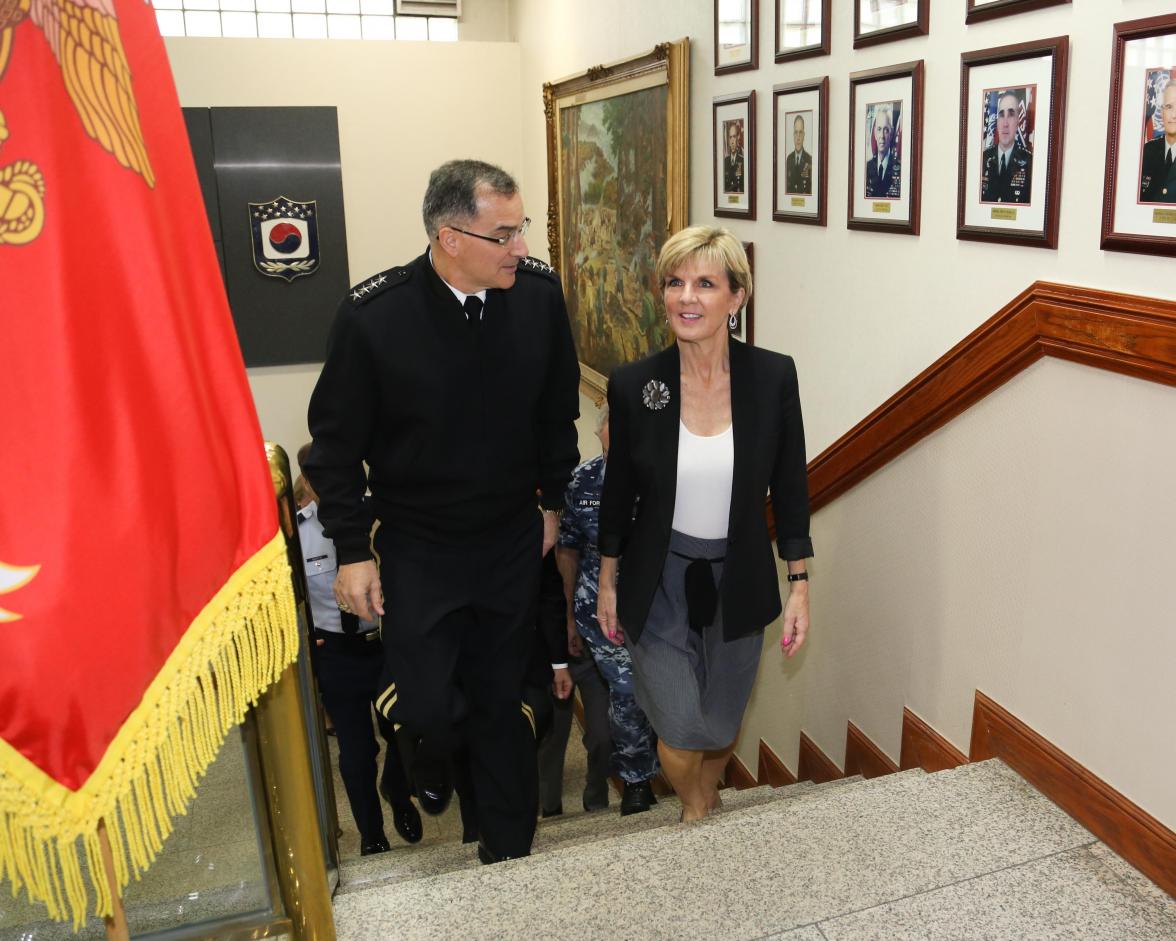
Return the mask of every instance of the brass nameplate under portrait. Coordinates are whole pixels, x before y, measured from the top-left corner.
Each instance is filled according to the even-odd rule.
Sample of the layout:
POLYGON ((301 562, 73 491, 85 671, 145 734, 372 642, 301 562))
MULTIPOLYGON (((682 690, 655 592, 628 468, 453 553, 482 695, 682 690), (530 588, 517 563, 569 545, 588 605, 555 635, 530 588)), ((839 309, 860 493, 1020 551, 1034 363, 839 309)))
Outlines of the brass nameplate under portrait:
POLYGON ((873 213, 880 213, 887 214, 891 213, 891 203, 887 202, 873 202, 871 208, 873 213))
POLYGON ((1176 210, 1171 209, 1156 208, 1153 211, 1152 223, 1156 224, 1176 224, 1176 210))
POLYGON ((1017 220, 1017 209, 1009 207, 993 207, 991 210, 991 218, 1000 220, 1013 221, 1017 220))
POLYGON ((791 201, 791 205, 794 207, 804 208, 805 204, 805 199, 802 197, 792 197, 791 201))

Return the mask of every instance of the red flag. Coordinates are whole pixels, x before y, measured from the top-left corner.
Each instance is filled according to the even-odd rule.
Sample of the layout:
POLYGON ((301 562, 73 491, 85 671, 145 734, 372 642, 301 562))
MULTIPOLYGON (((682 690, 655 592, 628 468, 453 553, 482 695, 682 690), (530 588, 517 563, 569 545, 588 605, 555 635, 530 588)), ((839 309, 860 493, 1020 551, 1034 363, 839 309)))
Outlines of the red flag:
MULTIPOLYGON (((122 883, 150 863, 231 725, 296 655, 297 637, 284 544, 278 532, 274 493, 164 48, 151 6, 143 0, 14 0, 0 4, 0 611, 0 875, 48 905, 51 916, 82 919, 88 904, 79 866, 82 852, 99 875, 96 823, 109 819, 122 883)), ((109 897, 98 874, 91 884, 98 914, 109 913, 109 897)))

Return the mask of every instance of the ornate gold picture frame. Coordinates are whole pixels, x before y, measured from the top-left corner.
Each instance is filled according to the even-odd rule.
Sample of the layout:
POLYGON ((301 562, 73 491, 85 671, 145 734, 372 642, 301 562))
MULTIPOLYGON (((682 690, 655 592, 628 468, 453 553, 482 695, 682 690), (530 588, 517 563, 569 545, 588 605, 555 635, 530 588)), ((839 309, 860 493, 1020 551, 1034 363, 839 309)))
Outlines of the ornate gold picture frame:
POLYGON ((544 84, 548 155, 548 226, 550 261, 560 272, 580 362, 583 385, 598 397, 602 395, 613 367, 663 349, 671 340, 661 309, 654 273, 657 256, 665 239, 685 226, 688 216, 689 168, 688 97, 689 39, 664 43, 639 56, 544 84))

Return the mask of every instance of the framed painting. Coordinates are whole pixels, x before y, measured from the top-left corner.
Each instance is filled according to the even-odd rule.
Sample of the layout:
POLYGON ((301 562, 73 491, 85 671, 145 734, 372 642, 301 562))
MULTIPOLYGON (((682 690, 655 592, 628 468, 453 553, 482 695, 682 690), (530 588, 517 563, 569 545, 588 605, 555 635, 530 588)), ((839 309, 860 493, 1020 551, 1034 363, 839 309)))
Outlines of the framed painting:
POLYGON ((813 56, 828 55, 831 49, 831 0, 776 0, 775 62, 779 63, 813 56))
POLYGON ((850 129, 848 227, 915 235, 919 233, 922 142, 924 63, 919 61, 850 74, 850 129))
POLYGON ((753 294, 743 307, 729 318, 728 327, 731 336, 749 345, 754 345, 754 306, 755 288, 754 265, 754 245, 750 242, 741 242, 746 253, 752 277, 753 294))
POLYGON ((967 4, 966 8, 965 21, 968 24, 998 17, 1006 16, 1055 5, 1069 4, 1072 0, 966 0, 967 4))
POLYGON ((717 216, 754 220, 756 216, 755 107, 756 93, 752 91, 714 98, 712 107, 713 137, 712 143, 713 165, 713 213, 717 216))
POLYGON ((777 85, 773 89, 773 221, 794 222, 824 226, 826 222, 828 149, 828 76, 818 79, 777 85))
POLYGON ((852 0, 854 11, 854 40, 853 45, 855 49, 871 45, 927 34, 929 30, 929 16, 930 0, 852 0))
POLYGON ((664 348, 671 340, 654 288, 656 260, 664 240, 687 224, 689 175, 688 93, 689 41, 683 38, 628 60, 599 66, 544 86, 548 158, 548 229, 550 260, 560 273, 580 362, 583 385, 596 397, 602 396, 612 368, 664 348))
POLYGON ((1101 240, 1102 249, 1176 256, 1176 14, 1115 24, 1111 68, 1111 86, 1101 240))
POLYGON ((758 8, 759 0, 713 0, 714 14, 715 75, 756 69, 758 65, 758 8))
POLYGON ((1057 246, 1061 174, 1068 65, 1068 37, 1062 37, 962 54, 957 209, 957 238, 1053 248, 1057 246))

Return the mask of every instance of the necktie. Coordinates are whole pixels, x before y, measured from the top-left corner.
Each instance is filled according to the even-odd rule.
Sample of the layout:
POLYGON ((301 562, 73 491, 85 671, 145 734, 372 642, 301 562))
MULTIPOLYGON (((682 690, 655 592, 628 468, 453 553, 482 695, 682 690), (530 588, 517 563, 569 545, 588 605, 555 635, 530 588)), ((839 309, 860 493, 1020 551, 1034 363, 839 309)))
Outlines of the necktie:
POLYGON ((1166 154, 1166 168, 1170 171, 1172 167, 1173 163, 1173 151, 1171 147, 1168 147, 1166 154))
POLYGON ((1006 170, 1006 155, 1001 155, 999 174, 1003 176, 1006 170))
POLYGON ((475 295, 469 295, 465 300, 463 306, 465 312, 467 316, 468 324, 471 329, 476 329, 480 323, 483 306, 483 301, 475 295))

